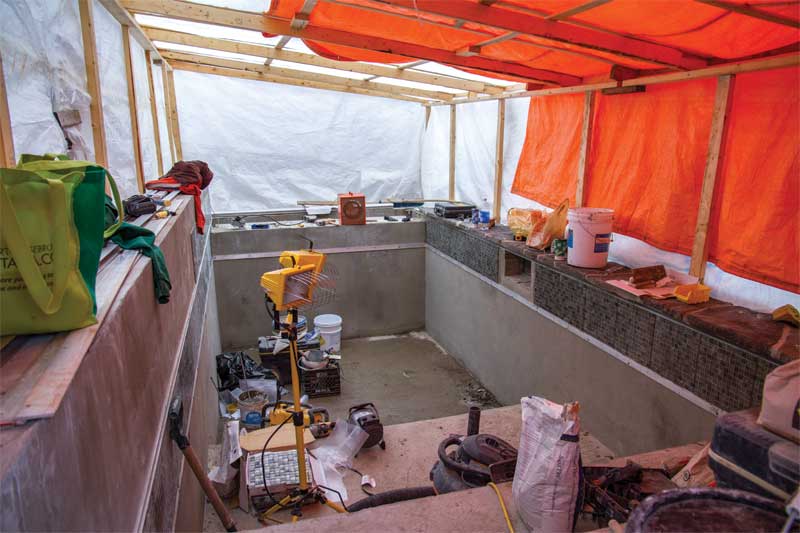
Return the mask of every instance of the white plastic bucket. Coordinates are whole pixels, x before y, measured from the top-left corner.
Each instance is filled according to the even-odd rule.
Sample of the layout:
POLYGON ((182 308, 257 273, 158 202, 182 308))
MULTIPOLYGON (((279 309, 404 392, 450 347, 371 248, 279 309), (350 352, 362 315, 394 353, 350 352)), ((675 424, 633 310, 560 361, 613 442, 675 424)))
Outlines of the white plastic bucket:
POLYGON ((567 218, 568 222, 567 231, 567 261, 569 265, 585 268, 604 268, 607 263, 609 249, 612 238, 612 233, 614 214, 613 209, 595 208, 573 208, 568 211, 567 218))
POLYGON ((342 320, 340 316, 333 314, 323 314, 314 318, 314 327, 319 330, 320 336, 320 346, 322 350, 337 353, 341 352, 341 342, 342 320))

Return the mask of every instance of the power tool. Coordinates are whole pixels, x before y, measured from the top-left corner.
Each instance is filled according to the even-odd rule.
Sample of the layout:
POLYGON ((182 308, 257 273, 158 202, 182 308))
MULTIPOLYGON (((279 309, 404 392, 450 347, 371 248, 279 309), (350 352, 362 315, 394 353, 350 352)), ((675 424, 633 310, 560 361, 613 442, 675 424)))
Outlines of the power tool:
POLYGON ((369 435, 362 447, 362 449, 378 445, 384 450, 386 446, 383 437, 383 426, 380 420, 377 409, 373 403, 365 403, 350 407, 348 414, 348 423, 359 426, 363 430, 369 435))
POLYGON ((430 473, 430 478, 433 483, 436 493, 440 494, 484 486, 490 482, 500 483, 513 479, 516 465, 517 449, 498 437, 488 434, 479 434, 479 408, 471 406, 467 436, 452 435, 440 443, 438 450, 439 461, 435 463, 430 473), (456 445, 458 449, 448 452, 448 448, 456 445))
MULTIPOLYGON (((269 425, 274 426, 281 424, 286 420, 292 417, 293 408, 292 403, 280 400, 274 403, 268 403, 262 409, 262 427, 266 424, 263 421, 269 420, 269 425), (269 408, 272 408, 267 419, 266 413, 269 408)), ((308 427, 318 424, 329 423, 331 419, 328 410, 324 408, 315 408, 307 404, 301 404, 303 413, 303 426, 308 427)))

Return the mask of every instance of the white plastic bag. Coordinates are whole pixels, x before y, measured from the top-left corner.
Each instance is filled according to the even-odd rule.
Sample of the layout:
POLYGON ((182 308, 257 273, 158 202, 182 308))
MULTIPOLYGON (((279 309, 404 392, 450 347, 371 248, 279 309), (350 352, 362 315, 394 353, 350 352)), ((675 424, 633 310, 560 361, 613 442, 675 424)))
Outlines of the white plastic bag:
POLYGON ((579 467, 580 449, 578 439, 580 427, 578 415, 579 407, 578 402, 560 405, 545 399, 531 396, 521 399, 522 413, 522 426, 519 449, 512 489, 515 504, 524 523, 534 532, 559 532, 572 531, 579 488, 579 467))

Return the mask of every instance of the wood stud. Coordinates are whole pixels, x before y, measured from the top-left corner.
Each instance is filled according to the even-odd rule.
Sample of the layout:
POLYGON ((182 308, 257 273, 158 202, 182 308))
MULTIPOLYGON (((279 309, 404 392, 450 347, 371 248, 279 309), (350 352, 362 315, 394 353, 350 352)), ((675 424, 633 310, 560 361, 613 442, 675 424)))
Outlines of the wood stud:
POLYGON ((495 170, 494 193, 492 208, 492 217, 499 223, 501 215, 503 176, 504 150, 505 111, 505 100, 498 100, 497 132, 496 133, 496 153, 495 170))
POLYGON ((157 165, 159 176, 164 174, 163 156, 162 151, 158 114, 158 110, 155 89, 151 52, 150 50, 145 50, 145 55, 147 68, 146 70, 151 106, 151 113, 154 132, 154 139, 156 147, 157 165))
POLYGON ((455 199, 455 170, 456 148, 456 105, 450 105, 450 126, 449 149, 449 175, 448 196, 449 200, 454 201, 455 199))
POLYGON ((3 68, 2 54, 0 54, 0 167, 10 168, 15 166, 15 155, 9 108, 3 68))
POLYGON ((78 0, 81 22, 84 56, 87 80, 87 89, 91 100, 90 105, 90 110, 94 149, 94 160, 98 165, 108 168, 108 154, 107 149, 99 72, 93 14, 93 0, 78 0))
POLYGON ((139 192, 144 192, 144 176, 140 135, 133 69, 131 49, 130 31, 130 27, 122 25, 122 34, 123 54, 125 66, 127 82, 127 91, 129 103, 131 130, 136 176, 139 192))
POLYGON ((585 202, 585 185, 588 172, 588 158, 591 145, 591 139, 593 127, 595 96, 595 91, 587 91, 585 94, 582 127, 582 132, 579 157, 577 179, 575 205, 577 207, 583 207, 585 202))
POLYGON ((170 101, 170 94, 168 76, 168 67, 166 61, 162 61, 161 65, 162 69, 162 80, 166 119, 171 156, 173 163, 178 161, 175 143, 175 138, 173 130, 173 123, 171 119, 171 111, 172 105, 170 101))
POLYGON ((708 229, 716 182, 722 168, 721 159, 722 151, 727 133, 727 118, 730 111, 733 93, 734 75, 725 75, 718 78, 713 111, 708 151, 696 223, 696 227, 689 274, 698 277, 702 283, 707 264, 708 248, 708 229))
POLYGON ((173 70, 168 68, 167 73, 168 85, 170 104, 170 112, 169 119, 172 124, 172 133, 174 138, 177 161, 183 160, 182 147, 180 132, 179 120, 177 108, 177 102, 174 84, 173 70))

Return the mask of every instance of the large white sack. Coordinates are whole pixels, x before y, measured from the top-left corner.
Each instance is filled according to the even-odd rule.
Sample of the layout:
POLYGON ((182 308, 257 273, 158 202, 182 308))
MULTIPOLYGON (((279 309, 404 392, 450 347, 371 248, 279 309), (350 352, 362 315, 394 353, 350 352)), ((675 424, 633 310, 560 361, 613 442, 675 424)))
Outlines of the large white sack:
POLYGON ((579 488, 579 467, 580 449, 578 439, 580 427, 578 415, 579 406, 577 402, 561 405, 542 398, 532 396, 521 399, 522 415, 522 426, 519 449, 512 489, 515 505, 524 523, 534 532, 557 532, 572 531, 579 488))

